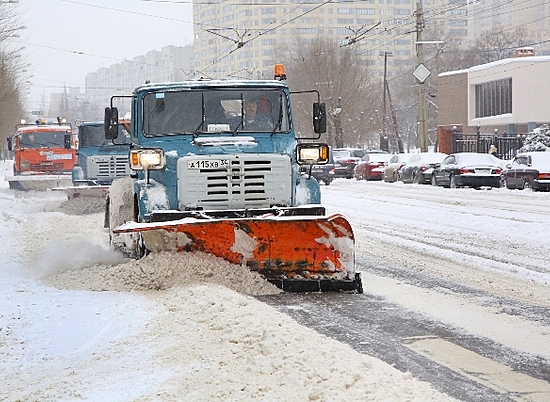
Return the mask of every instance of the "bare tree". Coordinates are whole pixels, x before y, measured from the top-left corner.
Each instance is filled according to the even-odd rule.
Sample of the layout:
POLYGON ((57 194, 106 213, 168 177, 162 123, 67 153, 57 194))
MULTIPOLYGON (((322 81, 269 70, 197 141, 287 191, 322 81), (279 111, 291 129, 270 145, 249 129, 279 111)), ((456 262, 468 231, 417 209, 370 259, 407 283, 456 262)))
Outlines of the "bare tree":
POLYGON ((16 16, 9 3, 0 3, 0 124, 1 158, 5 157, 6 138, 13 134, 15 125, 18 123, 23 115, 23 103, 26 89, 21 74, 24 69, 21 54, 21 49, 14 48, 11 45, 12 38, 17 37, 20 30, 25 28, 18 24, 16 16))
MULTIPOLYGON (((372 111, 378 107, 372 105, 373 91, 370 72, 367 67, 364 59, 357 54, 355 47, 345 46, 339 46, 335 40, 326 38, 319 38, 307 44, 296 41, 294 49, 290 52, 293 62, 288 66, 289 74, 289 84, 293 90, 304 89, 319 89, 322 99, 327 105, 329 144, 339 148, 346 145, 361 146, 365 144, 372 125, 370 119, 372 111)), ((310 110, 302 107, 295 108, 298 131, 311 130, 310 110)))
POLYGON ((473 51, 475 54, 475 60, 476 64, 482 64, 507 58, 514 57, 515 48, 525 46, 527 35, 526 27, 519 27, 513 30, 506 30, 502 25, 498 24, 493 26, 492 30, 480 36, 476 41, 473 51))

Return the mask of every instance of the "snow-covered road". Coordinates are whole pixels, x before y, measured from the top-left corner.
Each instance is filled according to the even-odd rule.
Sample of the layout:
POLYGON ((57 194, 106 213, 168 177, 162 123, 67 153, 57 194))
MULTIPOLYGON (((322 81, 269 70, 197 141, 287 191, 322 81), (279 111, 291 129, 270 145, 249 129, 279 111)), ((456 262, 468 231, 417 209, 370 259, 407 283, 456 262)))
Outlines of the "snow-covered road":
MULTIPOLYGON (((53 193, 19 193, 0 187, 1 228, 0 289, 0 401, 272 401, 443 401, 452 399, 409 374, 305 327, 251 296, 277 292, 254 275, 224 262, 203 256, 160 254, 129 262, 109 251, 101 213, 81 215, 71 213, 83 206, 63 204, 63 195, 53 193)), ((362 268, 366 295, 390 302, 404 310, 460 329, 466 334, 486 338, 520 354, 550 360, 550 325, 546 319, 537 321, 527 314, 514 314, 488 301, 488 295, 546 309, 550 306, 550 253, 546 252, 550 230, 549 194, 495 189, 491 190, 447 189, 397 183, 361 182, 341 179, 322 187, 323 202, 329 213, 342 213, 352 224, 356 237, 358 268, 362 268), (368 268, 372 260, 457 284, 456 291, 445 286, 423 286, 368 268), (460 292, 460 285, 480 291, 482 295, 460 292)), ((495 367, 478 355, 442 339, 407 339, 407 349, 472 380, 522 401, 543 401, 550 396, 549 381, 509 370, 501 363, 495 367), (517 393, 501 383, 503 376, 522 388, 517 393), (482 366, 503 374, 499 377, 481 370, 482 366), (448 356, 464 357, 455 361, 448 356)))
POLYGON ((452 189, 412 184, 337 180, 332 185, 322 188, 323 202, 329 213, 343 213, 352 224, 356 237, 357 252, 367 254, 414 269, 425 271, 503 296, 550 306, 550 254, 548 250, 550 239, 550 193, 501 189, 483 190, 465 189, 452 189))
POLYGON ((54 193, 21 193, 0 187, 1 226, 0 285, 0 402, 29 401, 274 401, 449 401, 453 399, 435 390, 432 386, 373 357, 357 352, 350 347, 303 326, 284 314, 248 295, 277 293, 276 289, 248 271, 220 260, 186 253, 151 255, 139 261, 124 261, 108 250, 108 235, 103 228, 103 214, 74 215, 75 210, 94 209, 82 204, 70 205, 63 203, 63 195, 54 193))

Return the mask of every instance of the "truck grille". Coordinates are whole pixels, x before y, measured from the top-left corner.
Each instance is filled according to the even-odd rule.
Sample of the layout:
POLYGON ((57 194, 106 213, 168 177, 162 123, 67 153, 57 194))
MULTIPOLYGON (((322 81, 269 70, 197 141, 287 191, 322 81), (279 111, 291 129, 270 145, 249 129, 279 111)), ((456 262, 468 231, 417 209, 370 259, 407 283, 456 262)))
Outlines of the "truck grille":
POLYGON ((130 173, 128 157, 127 155, 112 155, 110 156, 94 156, 88 159, 87 165, 88 173, 88 179, 114 179, 128 176, 130 173))
POLYGON ((192 209, 217 210, 270 207, 274 205, 291 206, 291 167, 290 158, 286 155, 240 154, 231 155, 196 155, 186 156, 179 159, 177 168, 179 209, 184 210, 192 209), (223 167, 205 169, 194 166, 214 166, 218 161, 222 161, 223 167), (196 163, 203 160, 205 163, 196 163))
POLYGON ((40 163, 31 163, 30 166, 30 171, 37 172, 48 172, 46 173, 54 172, 69 171, 69 173, 72 166, 72 165, 68 168, 64 166, 65 165, 61 162, 56 163, 50 162, 44 162, 40 163))

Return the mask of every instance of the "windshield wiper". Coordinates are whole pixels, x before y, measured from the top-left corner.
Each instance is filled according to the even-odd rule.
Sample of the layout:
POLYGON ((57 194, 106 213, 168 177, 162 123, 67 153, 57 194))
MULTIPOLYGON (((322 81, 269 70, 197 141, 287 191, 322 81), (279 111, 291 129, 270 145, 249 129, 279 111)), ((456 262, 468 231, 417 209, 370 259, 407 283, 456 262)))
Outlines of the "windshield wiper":
POLYGON ((243 124, 243 118, 241 117, 240 121, 236 128, 232 131, 232 136, 235 136, 243 124))
POLYGON ((283 107, 282 96, 280 96, 279 102, 280 100, 279 107, 278 121, 277 123, 270 134, 270 136, 274 135, 278 130, 280 131, 282 126, 283 112, 283 107))

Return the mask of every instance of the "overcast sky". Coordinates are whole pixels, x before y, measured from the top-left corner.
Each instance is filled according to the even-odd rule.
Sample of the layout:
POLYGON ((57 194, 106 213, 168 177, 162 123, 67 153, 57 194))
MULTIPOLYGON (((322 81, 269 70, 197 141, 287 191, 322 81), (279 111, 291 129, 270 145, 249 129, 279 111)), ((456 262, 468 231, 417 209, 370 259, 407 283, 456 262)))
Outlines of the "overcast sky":
POLYGON ((27 59, 31 85, 28 106, 32 109, 40 105, 44 95, 48 101, 50 92, 61 92, 64 86, 84 88, 86 74, 125 60, 130 60, 151 50, 158 50, 167 45, 181 46, 192 43, 193 36, 192 11, 191 0, 184 1, 150 0, 21 0, 13 6, 18 7, 21 25, 26 26, 21 32, 20 45, 25 47, 24 52, 27 59))

